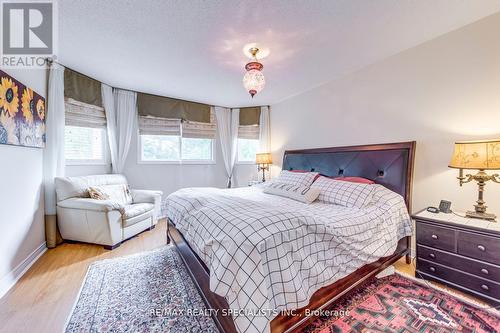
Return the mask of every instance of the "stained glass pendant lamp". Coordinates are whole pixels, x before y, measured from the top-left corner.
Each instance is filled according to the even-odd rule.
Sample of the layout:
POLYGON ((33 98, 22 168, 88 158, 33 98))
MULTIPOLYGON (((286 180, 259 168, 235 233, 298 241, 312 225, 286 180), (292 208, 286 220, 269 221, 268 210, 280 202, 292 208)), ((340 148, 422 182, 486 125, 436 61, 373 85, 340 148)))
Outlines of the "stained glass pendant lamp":
POLYGON ((248 91, 252 98, 258 93, 264 89, 265 83, 265 78, 262 72, 263 67, 262 63, 258 62, 257 57, 259 50, 257 47, 252 47, 249 51, 253 58, 251 62, 247 63, 245 67, 246 72, 243 78, 243 84, 246 90, 248 91))

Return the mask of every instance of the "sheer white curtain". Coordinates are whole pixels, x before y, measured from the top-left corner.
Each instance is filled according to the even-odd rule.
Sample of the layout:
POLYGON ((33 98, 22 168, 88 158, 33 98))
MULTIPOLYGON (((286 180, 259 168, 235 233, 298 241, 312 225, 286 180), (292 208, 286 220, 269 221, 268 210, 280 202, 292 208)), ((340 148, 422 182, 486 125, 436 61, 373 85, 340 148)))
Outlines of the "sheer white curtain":
POLYGON ((108 142, 111 157, 112 169, 112 173, 119 173, 117 169, 117 161, 118 159, 117 154, 118 150, 117 139, 117 119, 113 93, 113 88, 101 82, 101 90, 103 105, 105 111, 106 117, 106 122, 108 142))
POLYGON ((262 106, 261 108, 260 119, 260 152, 265 153, 271 152, 270 151, 271 147, 270 146, 270 111, 268 106, 262 106))
POLYGON ((45 211, 46 243, 49 248, 55 247, 61 240, 57 230, 56 207, 56 194, 54 181, 55 177, 59 177, 64 176, 65 172, 64 142, 65 120, 64 85, 64 67, 56 63, 52 63, 49 69, 49 75, 47 105, 46 132, 46 147, 43 156, 43 161, 44 165, 43 172, 45 211))
POLYGON ((132 138, 134 125, 137 118, 137 93, 135 92, 115 88, 113 90, 115 111, 116 115, 116 132, 115 137, 117 149, 116 156, 116 160, 113 166, 113 173, 121 173, 123 172, 127 156, 130 148, 131 138, 132 138))
POLYGON ((221 145, 224 163, 228 180, 227 187, 230 188, 232 183, 232 178, 234 166, 236 161, 239 120, 239 109, 232 109, 220 107, 214 107, 215 117, 216 115, 217 130, 221 145))

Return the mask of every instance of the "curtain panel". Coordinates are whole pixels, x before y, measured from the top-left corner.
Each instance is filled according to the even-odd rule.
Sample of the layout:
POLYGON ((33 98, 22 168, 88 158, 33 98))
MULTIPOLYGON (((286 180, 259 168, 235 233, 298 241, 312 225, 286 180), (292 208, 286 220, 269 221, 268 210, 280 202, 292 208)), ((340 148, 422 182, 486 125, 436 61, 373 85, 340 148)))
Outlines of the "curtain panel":
POLYGON ((260 130, 259 136, 260 144, 260 153, 266 153, 270 152, 271 146, 270 123, 270 108, 267 106, 261 106, 259 131, 260 130))
POLYGON ((113 173, 123 173, 127 156, 130 148, 131 139, 133 134, 134 125, 137 118, 137 93, 131 91, 119 89, 113 89, 114 102, 116 114, 116 131, 117 151, 116 162, 113 168, 113 173))
POLYGON ((43 177, 44 191, 45 213, 45 223, 46 241, 47 247, 52 248, 63 241, 57 229, 56 204, 55 178, 64 176, 65 172, 64 141, 65 111, 64 88, 65 74, 65 68, 58 64, 52 63, 49 69, 48 95, 47 102, 48 102, 46 124, 46 147, 43 156, 43 177))
POLYGON ((111 160, 112 172, 117 173, 118 172, 116 168, 118 158, 117 129, 117 119, 115 106, 114 102, 113 89, 111 86, 105 84, 101 84, 101 89, 103 105, 106 117, 106 124, 108 143, 111 160))
POLYGON ((232 185, 232 177, 237 154, 237 144, 239 121, 239 109, 234 109, 232 110, 228 108, 218 107, 214 107, 215 116, 216 116, 217 131, 219 134, 219 138, 221 146, 224 164, 228 179, 227 186, 229 189, 232 185))
POLYGON ((137 95, 138 112, 140 116, 149 116, 172 119, 181 119, 187 121, 191 121, 205 123, 210 123, 210 106, 205 104, 164 97, 142 93, 138 93, 137 95))

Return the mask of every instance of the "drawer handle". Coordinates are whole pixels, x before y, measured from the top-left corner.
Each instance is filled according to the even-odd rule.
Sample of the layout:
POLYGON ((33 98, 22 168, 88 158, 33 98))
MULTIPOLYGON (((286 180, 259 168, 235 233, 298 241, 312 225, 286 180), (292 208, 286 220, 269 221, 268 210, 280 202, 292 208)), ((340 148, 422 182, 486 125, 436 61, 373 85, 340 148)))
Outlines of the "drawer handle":
POLYGON ((485 284, 481 285, 481 288, 486 291, 490 290, 488 289, 490 288, 486 285, 485 284))
POLYGON ((485 246, 481 245, 478 245, 477 247, 479 250, 484 252, 486 250, 485 246))
POLYGON ((429 269, 431 272, 435 272, 436 270, 436 268, 431 266, 429 269))
POLYGON ((488 275, 489 273, 489 271, 487 269, 483 268, 481 269, 481 273, 488 275))
POLYGON ((434 253, 430 253, 429 256, 429 257, 434 259, 436 257, 434 253))
POLYGON ((433 233, 431 237, 434 239, 438 239, 438 236, 434 234, 433 233))

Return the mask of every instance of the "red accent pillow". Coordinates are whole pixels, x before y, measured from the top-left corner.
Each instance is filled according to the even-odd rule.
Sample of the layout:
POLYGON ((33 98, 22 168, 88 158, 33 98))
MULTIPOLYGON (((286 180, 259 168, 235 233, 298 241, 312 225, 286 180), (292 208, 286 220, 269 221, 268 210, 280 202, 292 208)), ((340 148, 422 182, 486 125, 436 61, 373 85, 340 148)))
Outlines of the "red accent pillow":
POLYGON ((356 183, 367 184, 374 184, 376 183, 372 180, 361 177, 336 177, 335 180, 339 180, 344 181, 356 183))

